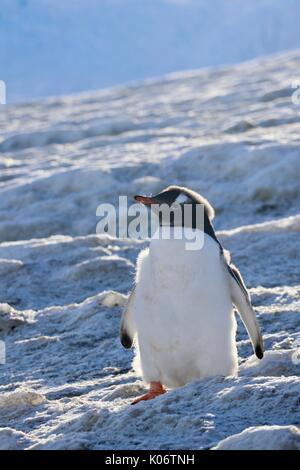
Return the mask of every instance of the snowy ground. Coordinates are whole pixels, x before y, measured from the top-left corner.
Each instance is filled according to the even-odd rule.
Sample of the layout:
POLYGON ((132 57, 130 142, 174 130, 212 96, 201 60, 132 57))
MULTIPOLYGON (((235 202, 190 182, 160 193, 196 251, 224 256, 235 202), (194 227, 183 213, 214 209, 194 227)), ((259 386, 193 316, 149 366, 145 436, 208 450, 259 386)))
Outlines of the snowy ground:
POLYGON ((300 418, 300 327, 299 241, 300 107, 291 102, 291 82, 299 78, 300 52, 226 68, 173 75, 158 81, 30 104, 1 108, 0 123, 0 303, 0 331, 6 343, 7 363, 0 366, 0 448, 20 449, 183 448, 300 448, 299 426, 300 418), (154 192, 171 183, 187 185, 201 192, 216 208, 215 225, 226 248, 230 250, 249 287, 263 332, 267 351, 261 363, 254 358, 246 332, 240 322, 237 337, 240 360, 239 378, 215 378, 197 381, 149 402, 130 407, 131 400, 145 389, 131 369, 132 353, 121 349, 118 338, 120 313, 133 279, 135 259, 145 241, 121 240, 95 234, 97 205, 102 202, 116 202, 118 195, 154 192))

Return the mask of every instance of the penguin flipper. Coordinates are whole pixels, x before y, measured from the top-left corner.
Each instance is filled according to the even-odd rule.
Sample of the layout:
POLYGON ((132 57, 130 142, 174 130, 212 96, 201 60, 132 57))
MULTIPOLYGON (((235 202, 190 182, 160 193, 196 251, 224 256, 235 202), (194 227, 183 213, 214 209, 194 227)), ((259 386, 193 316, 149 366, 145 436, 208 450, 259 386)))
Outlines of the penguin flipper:
POLYGON ((122 314, 120 327, 119 334, 121 343, 125 349, 130 349, 132 346, 135 334, 135 327, 133 322, 132 313, 132 305, 134 301, 135 297, 135 289, 134 287, 130 294, 127 302, 122 314))
POLYGON ((251 299, 239 270, 232 263, 226 265, 229 276, 230 290, 232 302, 236 308, 245 326, 252 344, 253 349, 256 355, 259 359, 263 358, 264 351, 263 340, 254 310, 251 304, 251 299))

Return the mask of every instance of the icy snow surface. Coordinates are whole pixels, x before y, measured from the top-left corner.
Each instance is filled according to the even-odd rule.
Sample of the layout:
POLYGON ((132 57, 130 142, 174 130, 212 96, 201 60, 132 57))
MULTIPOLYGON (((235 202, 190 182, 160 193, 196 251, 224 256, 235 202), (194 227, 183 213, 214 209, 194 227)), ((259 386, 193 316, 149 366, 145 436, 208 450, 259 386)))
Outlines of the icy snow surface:
POLYGON ((178 74, 142 84, 16 106, 2 107, 0 117, 0 333, 6 344, 7 363, 0 366, 0 448, 18 449, 185 448, 299 448, 300 393, 300 316, 299 249, 300 105, 293 104, 291 82, 299 77, 300 53, 292 53, 237 66, 178 74), (263 361, 255 359, 245 329, 239 321, 237 337, 240 361, 239 378, 219 377, 196 381, 152 401, 130 406, 132 399, 144 391, 144 384, 131 370, 132 353, 122 349, 118 337, 120 314, 133 280, 136 255, 148 241, 122 240, 95 234, 97 205, 102 202, 115 203, 119 195, 156 192, 172 182, 189 186, 206 196, 216 209, 215 225, 225 246, 240 269, 250 290, 263 332, 266 350, 263 361))

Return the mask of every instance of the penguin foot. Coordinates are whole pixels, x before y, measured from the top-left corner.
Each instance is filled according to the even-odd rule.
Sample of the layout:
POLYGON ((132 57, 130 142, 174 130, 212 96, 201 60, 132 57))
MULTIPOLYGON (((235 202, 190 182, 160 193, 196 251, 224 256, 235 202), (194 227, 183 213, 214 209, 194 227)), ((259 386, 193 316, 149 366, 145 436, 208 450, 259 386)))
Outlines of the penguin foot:
POLYGON ((145 401, 153 399, 158 396, 163 394, 167 392, 166 391, 160 382, 150 382, 150 390, 145 394, 133 401, 131 404, 134 405, 140 402, 141 401, 145 401))

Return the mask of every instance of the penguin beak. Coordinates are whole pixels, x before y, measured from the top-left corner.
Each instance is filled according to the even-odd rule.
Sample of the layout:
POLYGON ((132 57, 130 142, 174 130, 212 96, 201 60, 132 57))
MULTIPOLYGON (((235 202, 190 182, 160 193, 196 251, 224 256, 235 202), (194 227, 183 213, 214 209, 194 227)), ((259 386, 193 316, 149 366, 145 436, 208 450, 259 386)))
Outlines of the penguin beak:
POLYGON ((138 195, 137 195, 133 197, 136 201, 141 203, 147 206, 150 206, 152 204, 158 204, 158 202, 155 198, 149 197, 138 195))

